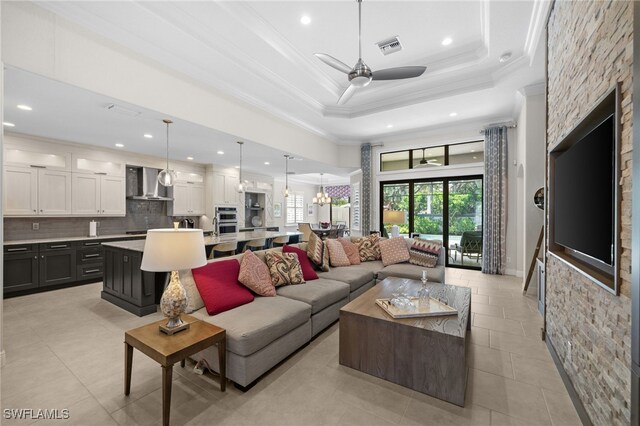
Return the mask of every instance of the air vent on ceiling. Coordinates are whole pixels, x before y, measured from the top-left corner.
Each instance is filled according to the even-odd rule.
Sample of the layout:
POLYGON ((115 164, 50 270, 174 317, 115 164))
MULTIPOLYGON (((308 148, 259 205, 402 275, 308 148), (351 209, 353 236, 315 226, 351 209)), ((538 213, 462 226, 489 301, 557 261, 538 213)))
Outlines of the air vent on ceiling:
POLYGON ((139 115, 142 113, 116 104, 111 103, 113 104, 108 104, 105 108, 106 110, 120 114, 134 117, 139 115))
POLYGON ((376 43, 380 50, 383 55, 388 55, 395 52, 402 50, 402 45, 397 35, 393 37, 376 43))

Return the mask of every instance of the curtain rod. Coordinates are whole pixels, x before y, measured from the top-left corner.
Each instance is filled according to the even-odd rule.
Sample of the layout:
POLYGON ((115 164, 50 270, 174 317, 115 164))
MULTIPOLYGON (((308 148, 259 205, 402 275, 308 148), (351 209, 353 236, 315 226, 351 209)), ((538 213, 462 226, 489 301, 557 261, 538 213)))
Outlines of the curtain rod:
POLYGON ((478 132, 481 134, 484 134, 486 129, 486 128, 493 127, 504 126, 508 128, 517 128, 517 122, 513 121, 509 121, 511 122, 495 123, 484 126, 486 127, 478 132))

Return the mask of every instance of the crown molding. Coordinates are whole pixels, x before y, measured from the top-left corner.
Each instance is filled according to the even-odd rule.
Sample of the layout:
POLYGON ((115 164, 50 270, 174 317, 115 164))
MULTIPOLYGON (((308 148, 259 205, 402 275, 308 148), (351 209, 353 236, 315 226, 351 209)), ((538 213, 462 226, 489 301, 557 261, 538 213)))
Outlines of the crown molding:
POLYGON ((541 82, 533 84, 520 88, 518 91, 521 95, 526 96, 532 96, 541 95, 545 94, 546 89, 546 85, 545 82, 541 82))
POLYGON ((534 57, 544 31, 551 8, 552 2, 547 0, 534 0, 533 8, 524 47, 524 51, 529 59, 529 66, 533 65, 534 57))

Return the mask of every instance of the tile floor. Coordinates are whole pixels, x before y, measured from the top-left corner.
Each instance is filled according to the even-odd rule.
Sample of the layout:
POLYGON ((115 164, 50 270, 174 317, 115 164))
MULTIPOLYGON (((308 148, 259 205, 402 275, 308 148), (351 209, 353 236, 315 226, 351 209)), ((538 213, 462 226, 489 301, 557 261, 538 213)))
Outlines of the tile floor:
MULTIPOLYGON (((338 362, 338 323, 332 326, 268 374, 250 391, 243 393, 231 386, 222 394, 217 383, 206 377, 195 375, 189 363, 185 369, 175 366, 171 414, 172 425, 209 425, 387 425, 391 424, 472 425, 580 425, 579 420, 546 347, 539 337, 542 320, 536 309, 535 296, 522 297, 520 278, 487 276, 475 271, 447 269, 447 283, 471 287, 472 291, 472 324, 467 401, 464 409, 341 366, 338 362)), ((101 283, 4 300, 4 338, 7 362, 1 373, 1 408, 29 408, 70 409, 70 420, 52 423, 84 425, 154 425, 161 423, 161 384, 160 367, 141 353, 135 351, 131 396, 123 395, 123 331, 159 319, 159 314, 139 318, 99 298, 101 283)), ((29 424, 33 422, 6 421, 1 424, 29 424)))

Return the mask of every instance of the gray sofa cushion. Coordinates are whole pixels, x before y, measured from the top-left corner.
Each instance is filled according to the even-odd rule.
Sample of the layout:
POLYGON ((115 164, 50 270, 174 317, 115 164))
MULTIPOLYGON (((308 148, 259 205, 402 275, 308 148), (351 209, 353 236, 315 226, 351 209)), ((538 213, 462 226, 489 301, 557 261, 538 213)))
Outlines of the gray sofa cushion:
POLYGON ((226 329, 227 337, 227 350, 242 356, 247 356, 261 349, 287 333, 309 321, 311 314, 311 305, 285 297, 261 297, 257 296, 253 302, 243 305, 217 315, 210 316, 200 310, 196 316, 208 322, 226 329))
POLYGON ((349 296, 350 290, 349 284, 324 278, 319 279, 310 281, 304 284, 282 286, 277 289, 277 295, 308 303, 312 308, 312 315, 335 303, 349 296))
POLYGON ((376 260, 378 261, 370 261, 362 262, 361 264, 355 265, 353 266, 355 267, 368 270, 376 274, 383 269, 384 269, 384 266, 381 260, 376 260))
POLYGON ((420 266, 407 263, 401 263, 388 266, 378 273, 377 279, 382 280, 388 277, 394 277, 407 278, 419 280, 421 279, 423 270, 427 270, 427 281, 443 283, 444 281, 445 267, 439 265, 433 268, 427 268, 420 266))
POLYGON ((332 268, 327 272, 318 272, 318 277, 328 279, 330 280, 343 282, 348 284, 351 292, 357 289, 363 285, 373 280, 375 276, 373 272, 365 268, 361 268, 359 264, 346 267, 338 267, 332 268))

